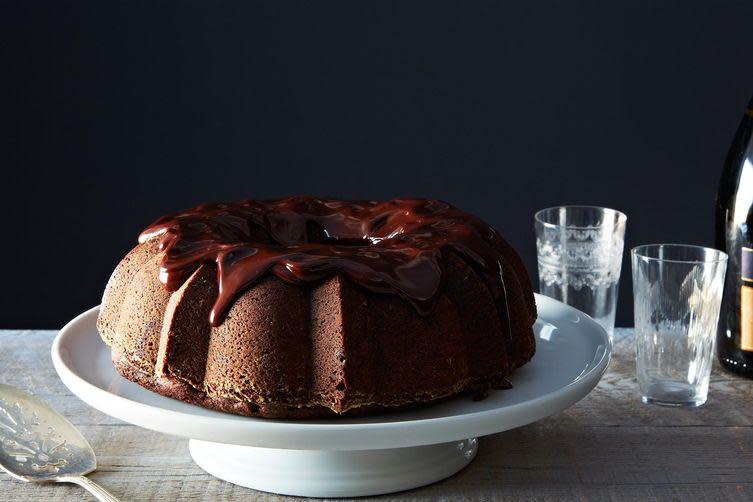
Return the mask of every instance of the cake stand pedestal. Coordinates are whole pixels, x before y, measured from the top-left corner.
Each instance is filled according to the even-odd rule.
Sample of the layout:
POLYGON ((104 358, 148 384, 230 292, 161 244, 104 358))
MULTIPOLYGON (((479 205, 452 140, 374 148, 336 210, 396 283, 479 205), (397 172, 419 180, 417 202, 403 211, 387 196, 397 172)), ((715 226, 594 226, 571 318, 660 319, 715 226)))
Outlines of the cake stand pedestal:
POLYGON ((471 439, 440 444, 377 450, 335 451, 319 450, 293 450, 251 447, 216 443, 192 439, 188 442, 191 456, 200 467, 212 475, 235 484, 268 492, 288 495, 318 497, 353 497, 382 494, 400 491, 430 484, 450 476, 462 469, 472 461, 477 451, 477 439, 471 439))
POLYGON ((103 343, 96 329, 97 307, 81 314, 60 331, 52 346, 53 363, 64 384, 87 404, 115 418, 149 429, 190 439, 190 452, 196 463, 212 475, 236 484, 260 490, 289 495, 325 497, 376 495, 414 488, 443 479, 459 471, 471 462, 477 451, 476 438, 522 426, 563 410, 587 395, 603 375, 610 358, 611 344, 605 331, 585 314, 551 299, 536 295, 539 318, 534 327, 538 350, 533 360, 511 376, 512 389, 493 391, 483 400, 477 401, 461 396, 430 406, 366 417, 292 421, 249 418, 205 409, 153 393, 121 377, 112 366, 109 348, 103 343))

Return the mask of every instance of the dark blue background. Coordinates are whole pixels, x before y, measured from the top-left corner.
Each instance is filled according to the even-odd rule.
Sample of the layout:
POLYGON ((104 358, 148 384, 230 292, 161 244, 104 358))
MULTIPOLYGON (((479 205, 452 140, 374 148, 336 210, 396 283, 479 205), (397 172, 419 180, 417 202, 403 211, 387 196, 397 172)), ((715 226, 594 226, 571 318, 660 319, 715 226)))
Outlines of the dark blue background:
MULTIPOLYGON (((445 199, 488 220, 507 236, 536 274, 532 215, 536 209, 567 202, 614 206, 628 213, 628 246, 660 240, 712 244, 714 195, 724 156, 753 87, 753 2, 734 2, 551 2, 535 0, 523 2, 41 2, 0 2, 0 109, 4 232, 0 327, 58 327, 77 313, 97 303, 110 272, 144 226, 163 213, 207 201, 312 193, 350 198, 433 197, 445 199)), ((630 272, 624 263, 618 324, 632 324, 630 272)))

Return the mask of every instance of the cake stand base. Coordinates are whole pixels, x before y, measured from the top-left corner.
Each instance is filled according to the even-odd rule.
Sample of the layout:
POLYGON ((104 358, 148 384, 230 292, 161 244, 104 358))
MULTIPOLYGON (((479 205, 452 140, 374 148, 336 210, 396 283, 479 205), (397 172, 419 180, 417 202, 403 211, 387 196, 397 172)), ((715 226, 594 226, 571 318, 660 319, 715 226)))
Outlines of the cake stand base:
POLYGON ((469 464, 478 452, 476 438, 440 444, 379 450, 359 450, 355 451, 275 449, 233 445, 190 439, 189 446, 191 456, 200 467, 212 475, 235 484, 267 492, 287 495, 317 497, 352 497, 390 493, 423 486, 451 476, 469 464))

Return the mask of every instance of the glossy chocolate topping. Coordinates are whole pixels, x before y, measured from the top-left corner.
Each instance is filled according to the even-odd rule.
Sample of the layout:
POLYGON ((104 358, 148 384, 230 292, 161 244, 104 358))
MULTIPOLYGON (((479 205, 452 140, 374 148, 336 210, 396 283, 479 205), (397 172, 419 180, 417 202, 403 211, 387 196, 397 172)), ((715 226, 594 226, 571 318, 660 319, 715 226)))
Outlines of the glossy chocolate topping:
POLYGON ((480 273, 499 306, 500 314, 507 317, 507 306, 502 275, 502 257, 493 244, 500 238, 496 231, 479 219, 442 201, 419 199, 406 199, 384 202, 323 199, 304 196, 264 201, 249 200, 237 203, 200 205, 195 208, 162 217, 142 232, 140 242, 160 235, 160 249, 165 251, 160 268, 160 279, 170 291, 177 290, 203 263, 216 262, 219 287, 217 298, 210 315, 210 323, 220 325, 235 297, 269 271, 285 281, 296 283, 312 283, 337 272, 343 273, 356 283, 372 291, 395 293, 408 300, 423 314, 429 313, 438 296, 443 278, 443 253, 454 250, 480 273))

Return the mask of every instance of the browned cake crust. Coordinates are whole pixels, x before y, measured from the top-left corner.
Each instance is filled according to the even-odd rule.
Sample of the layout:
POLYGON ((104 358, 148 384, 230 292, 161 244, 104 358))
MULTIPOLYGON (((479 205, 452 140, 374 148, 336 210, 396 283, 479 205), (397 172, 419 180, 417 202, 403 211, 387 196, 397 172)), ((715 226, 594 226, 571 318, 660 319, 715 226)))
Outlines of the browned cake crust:
POLYGON ((137 246, 119 263, 106 288, 97 325, 104 341, 111 347, 116 370, 124 377, 160 394, 205 407, 242 415, 292 419, 376 413, 434 402, 467 391, 476 391, 502 384, 511 371, 531 359, 535 350, 532 325, 537 317, 532 288, 526 271, 517 253, 503 241, 498 241, 507 299, 505 316, 476 271, 462 257, 449 252, 444 263, 444 281, 439 299, 429 314, 421 314, 408 302, 398 296, 366 290, 339 273, 309 285, 292 284, 269 274, 236 297, 222 323, 216 326, 209 323, 209 313, 218 293, 216 264, 204 263, 176 290, 170 293, 158 279, 162 255, 155 237, 137 246))
MULTIPOLYGON (((340 416, 354 417, 394 412, 423 407, 444 401, 465 391, 472 400, 489 390, 485 387, 471 388, 458 391, 458 393, 430 400, 391 406, 373 405, 365 405, 339 413, 325 406, 317 405, 299 408, 273 403, 258 404, 226 398, 211 397, 176 379, 155 376, 154 374, 147 374, 135 369, 133 365, 126 363, 118 354, 113 355, 113 365, 121 376, 149 390, 171 398, 206 408, 244 416, 250 416, 274 419, 296 419, 332 418, 340 416)), ((508 383, 504 380, 491 386, 493 388, 509 388, 508 383)))

